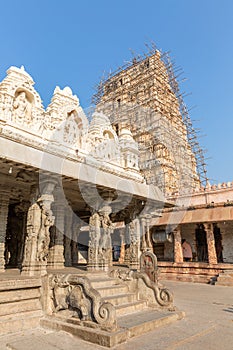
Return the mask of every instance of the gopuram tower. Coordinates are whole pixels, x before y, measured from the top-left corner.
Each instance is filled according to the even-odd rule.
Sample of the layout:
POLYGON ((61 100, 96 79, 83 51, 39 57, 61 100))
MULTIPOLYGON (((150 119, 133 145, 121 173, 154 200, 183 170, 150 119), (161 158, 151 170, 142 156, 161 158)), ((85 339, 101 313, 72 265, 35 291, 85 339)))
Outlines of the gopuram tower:
POLYGON ((138 142, 140 155, 139 160, 139 167, 148 184, 155 184, 168 196, 190 192, 200 187, 202 170, 198 169, 199 153, 201 151, 195 138, 190 132, 194 132, 187 110, 179 91, 179 87, 173 70, 167 54, 162 56, 160 52, 156 49, 139 59, 134 58, 131 63, 110 75, 98 85, 97 92, 94 96, 93 100, 98 111, 108 116, 119 136, 125 129, 129 129, 134 139, 138 142))

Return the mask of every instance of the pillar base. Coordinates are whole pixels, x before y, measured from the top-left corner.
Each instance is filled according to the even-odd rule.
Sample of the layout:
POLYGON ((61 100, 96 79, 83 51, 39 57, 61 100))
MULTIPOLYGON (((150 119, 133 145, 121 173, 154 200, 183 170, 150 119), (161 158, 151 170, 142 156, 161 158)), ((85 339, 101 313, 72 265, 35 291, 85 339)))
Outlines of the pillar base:
POLYGON ((90 248, 89 247, 88 256, 88 262, 87 269, 88 271, 92 270, 99 271, 108 271, 109 267, 112 266, 112 249, 110 248, 105 251, 101 252, 98 251, 98 249, 90 248))
POLYGON ((36 276, 40 277, 48 275, 47 274, 47 270, 46 265, 42 265, 42 264, 38 262, 38 263, 31 264, 30 266, 25 266, 25 264, 22 268, 21 275, 24 276, 36 276))
POLYGON ((64 257, 63 253, 64 249, 63 246, 59 245, 54 245, 56 246, 51 247, 49 251, 49 257, 47 267, 51 269, 60 269, 64 268, 64 257))

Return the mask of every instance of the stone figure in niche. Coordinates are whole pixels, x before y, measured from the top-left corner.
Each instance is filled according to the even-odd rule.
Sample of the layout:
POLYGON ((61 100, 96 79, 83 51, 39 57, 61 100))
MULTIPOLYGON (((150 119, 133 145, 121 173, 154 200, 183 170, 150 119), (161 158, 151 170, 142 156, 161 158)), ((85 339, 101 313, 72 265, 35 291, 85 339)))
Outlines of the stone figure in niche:
POLYGON ((93 212, 93 213, 89 220, 89 224, 90 240, 90 246, 93 248, 98 248, 101 234, 100 236, 100 229, 101 223, 99 214, 97 212, 93 212))
POLYGON ((13 115, 13 121, 21 125, 25 123, 28 124, 31 122, 31 105, 27 98, 26 93, 23 91, 18 94, 13 103, 13 112, 12 117, 13 115))
POLYGON ((108 214, 106 213, 104 213, 101 218, 101 222, 102 226, 101 234, 99 244, 99 253, 102 253, 108 249, 111 248, 111 235, 113 231, 113 226, 108 214))
POLYGON ((65 124, 64 131, 63 139, 65 143, 71 144, 78 143, 78 146, 80 143, 81 130, 80 129, 81 125, 78 125, 77 121, 77 117, 74 111, 72 111, 68 116, 67 120, 65 124))
POLYGON ((50 233, 49 229, 54 223, 54 217, 51 210, 44 205, 43 202, 36 203, 32 204, 28 211, 27 220, 27 235, 25 243, 25 249, 23 266, 31 265, 31 263, 40 262, 46 265, 50 239, 50 233))
POLYGON ((39 261, 43 262, 47 262, 47 258, 49 249, 50 237, 50 227, 53 226, 54 222, 54 216, 52 215, 52 211, 43 204, 41 206, 41 226, 39 231, 38 240, 38 251, 37 256, 39 261))
POLYGON ((28 211, 27 220, 27 235, 25 243, 24 263, 32 261, 36 261, 37 257, 37 240, 41 226, 41 209, 38 203, 37 202, 33 204, 32 204, 28 211))

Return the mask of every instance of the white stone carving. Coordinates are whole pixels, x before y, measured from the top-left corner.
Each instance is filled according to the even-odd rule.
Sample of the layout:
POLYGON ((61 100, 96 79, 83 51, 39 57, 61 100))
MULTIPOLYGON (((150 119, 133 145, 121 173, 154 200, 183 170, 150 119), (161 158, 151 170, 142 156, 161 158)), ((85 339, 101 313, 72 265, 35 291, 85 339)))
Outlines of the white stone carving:
POLYGON ((16 142, 50 153, 56 154, 61 157, 68 157, 74 159, 78 162, 84 162, 96 168, 141 182, 144 181, 139 172, 138 165, 138 146, 129 130, 120 130, 119 138, 108 118, 102 113, 93 113, 92 119, 90 125, 76 95, 73 95, 72 91, 68 86, 63 89, 57 86, 54 91, 51 101, 46 110, 44 110, 41 99, 39 95, 34 88, 34 82, 31 76, 26 72, 24 68, 10 67, 7 72, 7 76, 0 84, 0 121, 1 135, 16 142))

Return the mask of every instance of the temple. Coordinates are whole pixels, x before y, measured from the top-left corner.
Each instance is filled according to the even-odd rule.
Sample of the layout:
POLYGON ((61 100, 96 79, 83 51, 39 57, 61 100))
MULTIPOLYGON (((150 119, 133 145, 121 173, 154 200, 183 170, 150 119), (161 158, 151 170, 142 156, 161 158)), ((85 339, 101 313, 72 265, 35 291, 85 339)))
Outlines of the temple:
POLYGON ((0 308, 0 319, 5 333, 16 331, 41 325, 48 328, 65 330, 102 345, 111 347, 132 337, 134 326, 124 320, 135 313, 154 315, 146 328, 137 325, 137 335, 154 328, 161 312, 175 320, 184 316, 174 308, 172 293, 159 282, 159 278, 228 284, 232 284, 233 242, 232 238, 233 216, 233 182, 215 186, 208 183, 202 153, 194 134, 191 122, 174 77, 168 57, 162 58, 160 51, 155 50, 147 56, 133 61, 126 67, 111 75, 100 84, 94 99, 96 105, 93 113, 87 116, 70 88, 55 88, 50 104, 45 110, 40 97, 34 86, 34 81, 24 68, 10 67, 6 76, 0 84, 0 216, 0 296, 3 302, 0 308), (187 260, 183 255, 182 242, 184 238, 190 245, 193 255, 187 260))
POLYGON ((139 145, 139 167, 147 183, 158 186, 165 196, 165 201, 172 202, 174 206, 162 209, 162 217, 153 218, 150 222, 150 235, 153 246, 153 251, 158 258, 161 274, 166 278, 210 283, 215 282, 229 285, 233 283, 231 274, 233 259, 232 253, 233 249, 232 230, 233 182, 228 182, 216 185, 210 185, 207 175, 204 152, 201 148, 186 105, 176 77, 182 73, 172 63, 168 53, 161 53, 154 45, 148 53, 141 56, 134 57, 132 61, 110 74, 99 83, 93 99, 98 111, 103 113, 109 117, 116 132, 120 132, 121 128, 128 128, 139 145), (184 262, 182 248, 182 239, 188 241, 191 246, 192 252, 191 262, 184 262))

